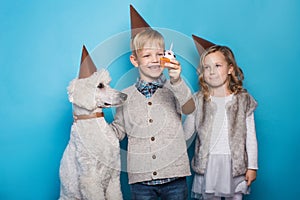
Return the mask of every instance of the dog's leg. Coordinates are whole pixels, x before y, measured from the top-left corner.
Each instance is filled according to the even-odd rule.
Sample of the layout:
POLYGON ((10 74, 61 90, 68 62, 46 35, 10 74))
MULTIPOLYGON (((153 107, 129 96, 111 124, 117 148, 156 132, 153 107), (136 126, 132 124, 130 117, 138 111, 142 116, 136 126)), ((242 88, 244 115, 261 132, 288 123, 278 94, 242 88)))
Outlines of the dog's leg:
POLYGON ((71 137, 69 143, 66 148, 63 155, 60 165, 60 172, 59 170, 60 176, 60 180, 61 184, 60 189, 60 199, 64 200, 65 199, 71 200, 80 199, 80 195, 78 189, 78 173, 76 164, 76 160, 75 156, 76 152, 76 147, 74 144, 74 139, 71 133, 71 137))
POLYGON ((83 200, 105 200, 105 194, 104 188, 99 180, 99 173, 101 173, 102 169, 97 166, 97 160, 92 157, 87 153, 85 152, 81 152, 78 158, 78 162, 80 163, 80 167, 79 186, 81 195, 83 200))
POLYGON ((122 197, 120 181, 120 172, 116 170, 112 169, 114 170, 111 170, 111 178, 110 178, 106 192, 106 199, 109 200, 120 200, 124 199, 122 197))

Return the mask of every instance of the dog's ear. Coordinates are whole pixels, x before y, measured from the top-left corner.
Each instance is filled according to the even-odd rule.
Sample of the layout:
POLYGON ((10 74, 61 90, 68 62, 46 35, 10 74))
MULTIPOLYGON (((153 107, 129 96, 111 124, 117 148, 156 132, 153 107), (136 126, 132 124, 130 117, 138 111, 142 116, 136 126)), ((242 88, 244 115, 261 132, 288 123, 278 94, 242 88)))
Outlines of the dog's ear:
POLYGON ((97 96, 95 88, 97 87, 97 81, 98 77, 96 72, 89 77, 90 78, 77 79, 73 79, 70 83, 67 89, 68 93, 69 101, 74 104, 81 108, 91 111, 96 109, 97 107, 96 103, 97 103, 95 98, 97 96))
POLYGON ((85 46, 86 45, 83 45, 82 52, 80 68, 79 74, 78 78, 81 79, 86 78, 90 76, 95 72, 97 71, 97 69, 88 52, 85 46))

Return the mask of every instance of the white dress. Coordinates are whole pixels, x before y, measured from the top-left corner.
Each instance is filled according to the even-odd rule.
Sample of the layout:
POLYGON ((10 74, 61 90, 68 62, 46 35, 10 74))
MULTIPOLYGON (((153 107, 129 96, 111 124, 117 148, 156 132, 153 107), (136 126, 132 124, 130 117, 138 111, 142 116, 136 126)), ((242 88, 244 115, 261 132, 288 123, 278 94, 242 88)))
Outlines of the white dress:
MULTIPOLYGON (((233 94, 225 97, 211 97, 211 100, 217 105, 217 109, 212 128, 213 127, 210 144, 209 156, 205 175, 195 174, 192 189, 192 197, 198 199, 206 199, 214 196, 225 197, 232 197, 236 193, 249 194, 250 190, 244 176, 232 177, 231 156, 228 137, 228 131, 226 110, 225 107, 228 102, 232 100, 233 94)), ((254 125, 254 117, 253 114, 247 118, 247 140, 246 142, 249 164, 248 168, 257 169, 257 146, 256 135, 254 125)), ((195 123, 192 115, 186 119, 184 127, 187 132, 194 131, 190 128, 195 123)))

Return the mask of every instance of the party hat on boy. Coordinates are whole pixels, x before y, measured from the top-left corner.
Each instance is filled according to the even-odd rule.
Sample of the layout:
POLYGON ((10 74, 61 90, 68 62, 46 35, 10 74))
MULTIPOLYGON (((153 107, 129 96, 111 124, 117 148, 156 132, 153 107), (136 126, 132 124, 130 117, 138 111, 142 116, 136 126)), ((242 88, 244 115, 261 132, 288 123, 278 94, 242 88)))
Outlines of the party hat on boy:
POLYGON ((207 49, 210 47, 215 45, 215 44, 209 41, 194 35, 192 35, 193 39, 199 54, 200 55, 207 49))
POLYGON ((148 28, 152 28, 149 25, 141 16, 131 4, 130 6, 130 12, 131 28, 131 38, 134 38, 135 35, 140 32, 148 28))
POLYGON ((84 44, 82 48, 82 53, 81 60, 80 69, 78 78, 80 79, 89 77, 90 76, 95 72, 97 71, 97 69, 88 52, 84 44))

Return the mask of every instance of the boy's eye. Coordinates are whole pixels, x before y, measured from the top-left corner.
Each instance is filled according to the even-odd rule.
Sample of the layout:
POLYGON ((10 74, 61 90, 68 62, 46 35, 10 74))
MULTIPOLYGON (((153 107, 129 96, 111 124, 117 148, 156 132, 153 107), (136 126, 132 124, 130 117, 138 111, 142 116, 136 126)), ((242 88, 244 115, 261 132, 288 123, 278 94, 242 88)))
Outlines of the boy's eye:
POLYGON ((217 68, 222 66, 223 65, 217 64, 216 65, 217 68))
POLYGON ((104 84, 102 83, 98 83, 100 84, 96 87, 100 89, 104 88, 104 84))

